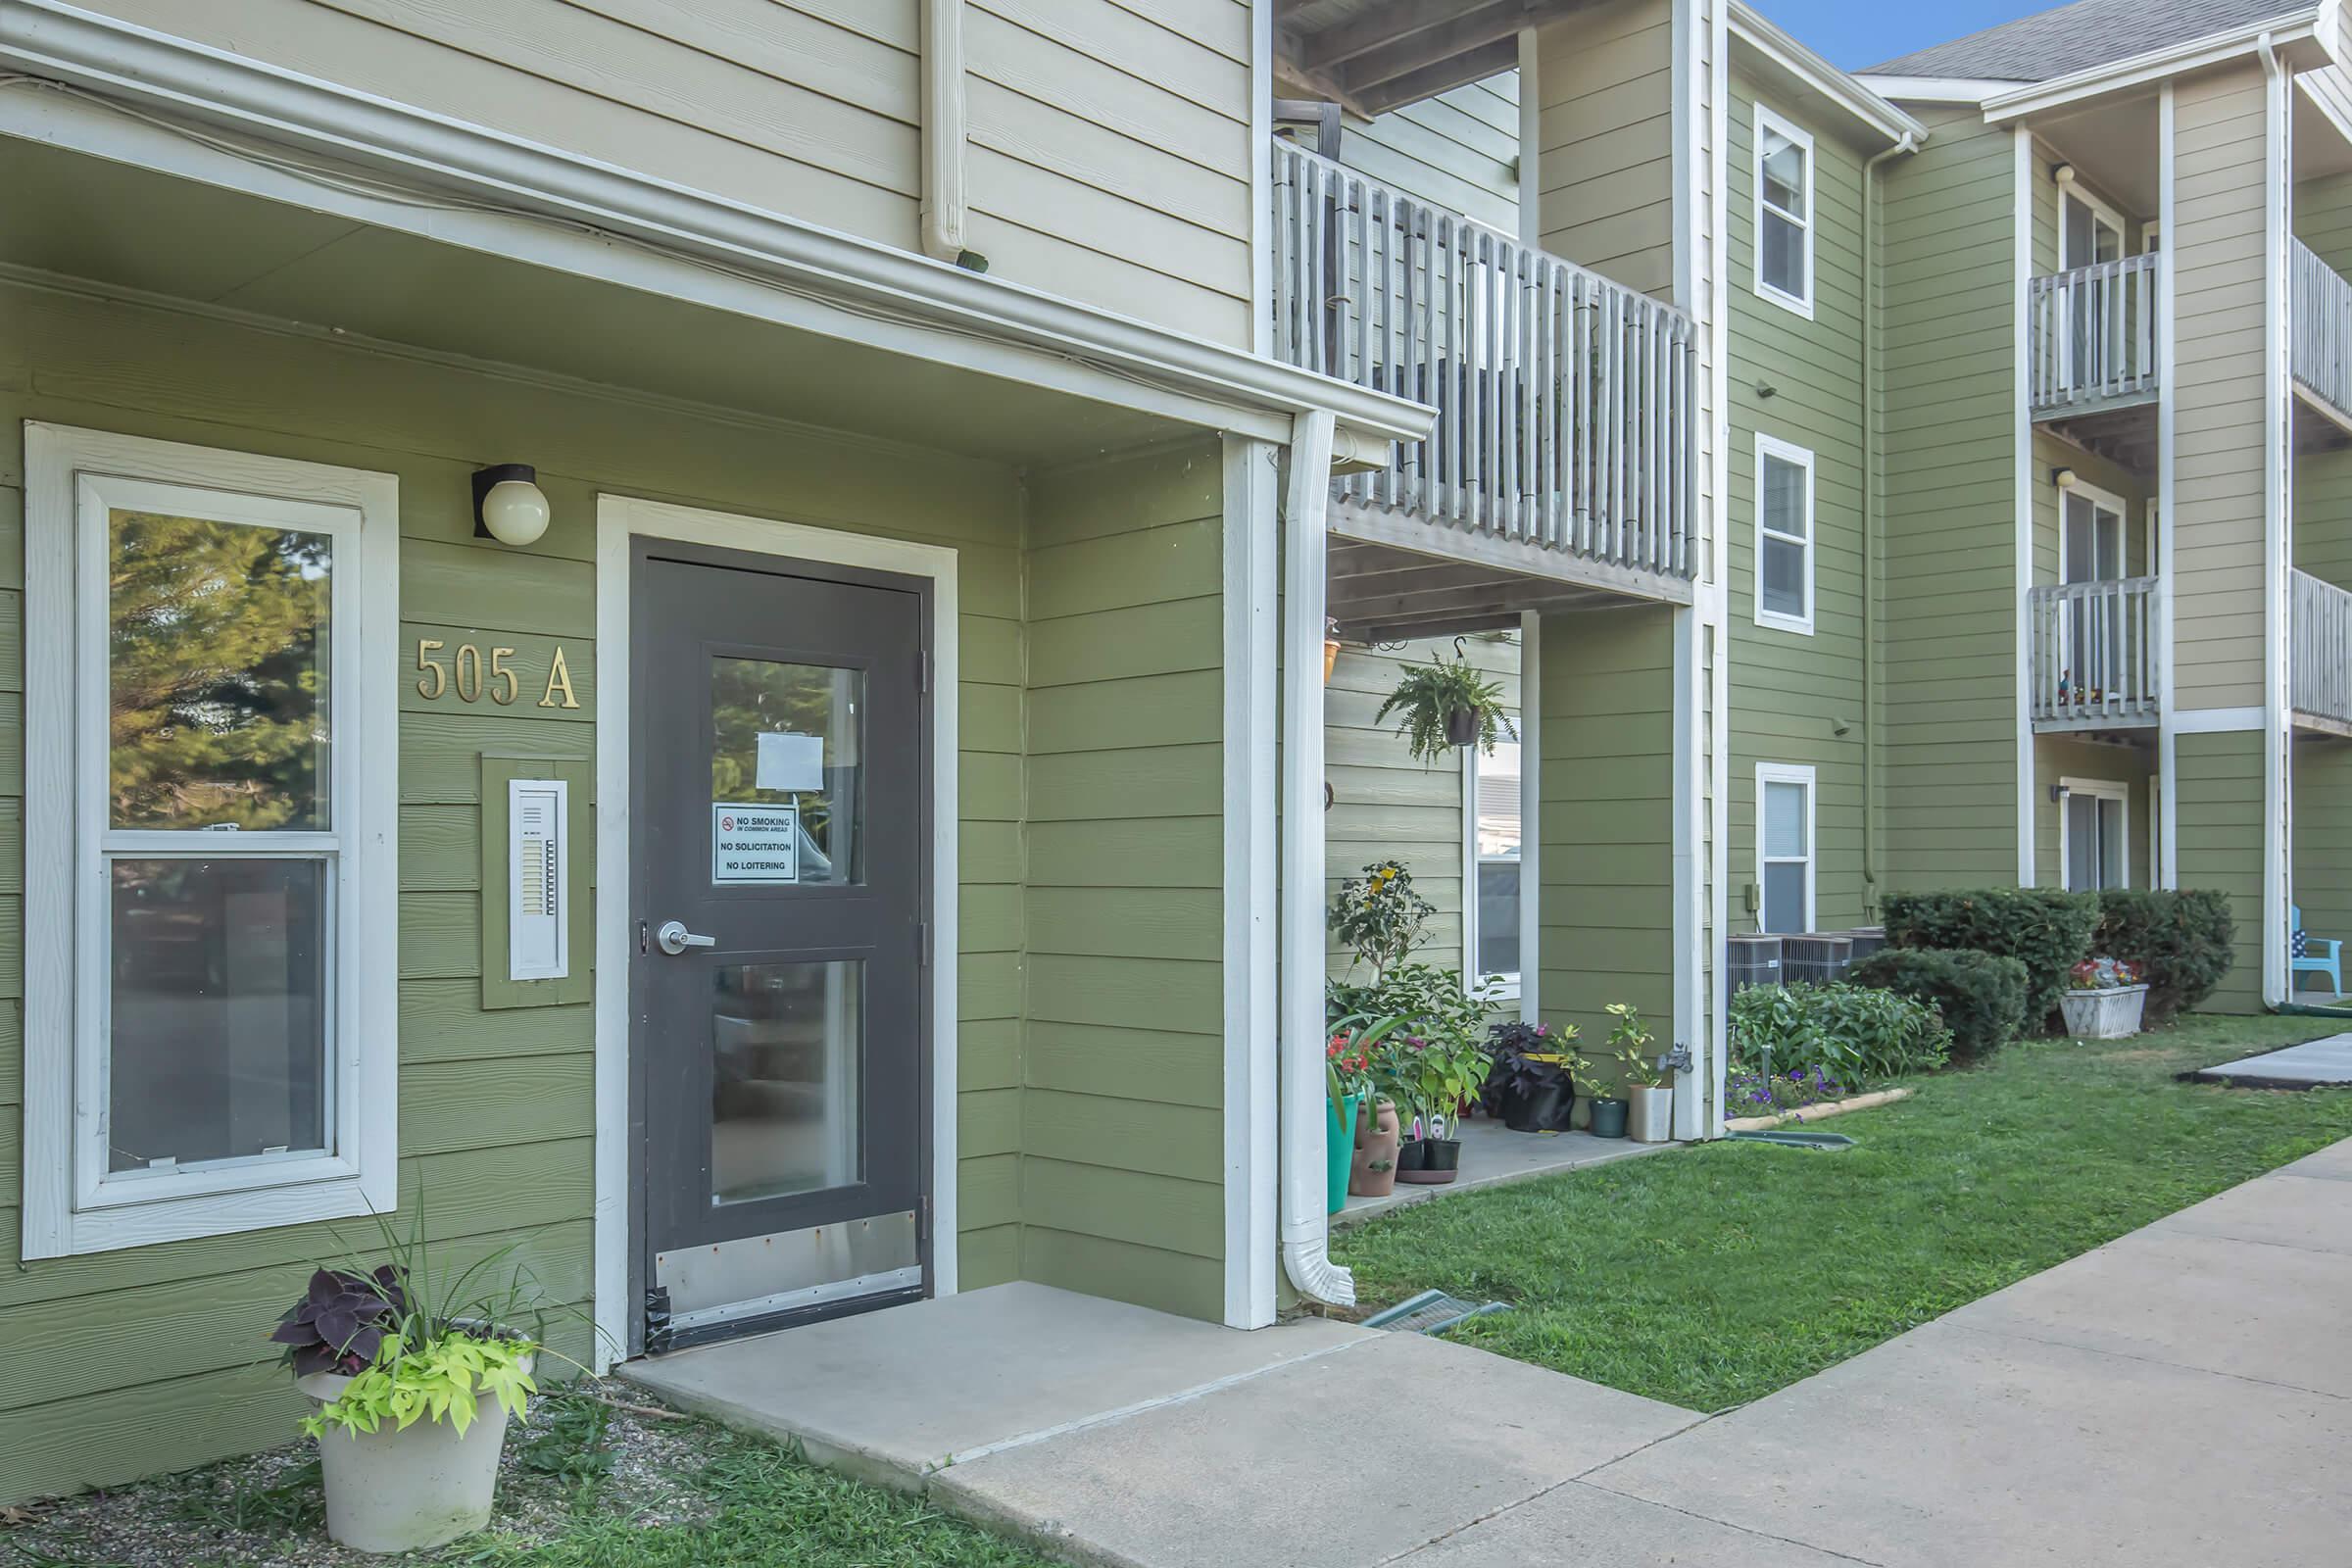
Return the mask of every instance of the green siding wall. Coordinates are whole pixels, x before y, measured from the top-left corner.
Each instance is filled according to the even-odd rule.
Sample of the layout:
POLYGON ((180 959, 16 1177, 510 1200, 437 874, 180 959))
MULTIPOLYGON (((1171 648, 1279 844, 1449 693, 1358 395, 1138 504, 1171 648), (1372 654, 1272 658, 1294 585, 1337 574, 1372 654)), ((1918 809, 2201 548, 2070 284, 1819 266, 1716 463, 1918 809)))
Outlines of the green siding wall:
POLYGON ((2211 734, 2181 734, 2176 739, 2180 883, 2181 887, 2218 890, 2229 896, 2235 921, 2236 963, 2219 990, 2203 1004, 2209 1011, 2257 1012, 2261 1005, 2261 925, 2264 797, 2262 736, 2253 730, 2211 734))
POLYGON ((1864 752, 1871 739, 1863 683, 1863 446, 1861 204, 1862 156, 1767 94, 1764 107, 1815 132, 1814 317, 1809 320, 1754 293, 1753 94, 1737 72, 1733 79, 1728 178, 1732 281, 1730 300, 1730 481, 1725 532, 1729 567, 1730 738, 1727 869, 1731 932, 1757 930, 1755 861, 1756 763, 1773 761, 1816 768, 1816 929, 1860 925, 1871 911, 1864 884, 1864 752), (1814 629, 1811 636, 1756 623, 1756 435, 1760 433, 1815 453, 1814 629))
POLYGON ((1673 611, 1666 606, 1641 607, 1545 616, 1541 633, 1540 721, 1542 922, 1539 945, 1541 1009, 1545 1022, 1575 1024, 1595 1047, 1607 1034, 1606 1004, 1625 1001, 1640 1007, 1662 1037, 1670 1034, 1673 1015, 1673 611))
POLYGON ((2019 746, 2016 690, 2014 283, 2015 182, 2013 138, 1972 113, 1922 110, 1933 135, 1918 154, 1881 165, 1877 380, 1882 436, 1879 708, 1885 883, 1908 889, 2014 883, 2017 863, 2019 746))
POLYGON ((2063 778, 2081 778, 2123 783, 2129 787, 2128 811, 2129 886, 2142 888, 2154 886, 2154 868, 2150 848, 2152 755, 2137 745, 2101 744, 2061 734, 2035 736, 2038 788, 2034 804, 2037 887, 2058 888, 2065 884, 2065 863, 2061 852, 2061 806, 2050 799, 2049 790, 2063 778))
POLYGON ((1222 778, 1221 458, 1214 443, 1038 476, 1025 569, 1031 627, 1027 781, 1034 853, 1027 900, 1026 1056, 1019 1109, 1023 1277, 1202 1317, 1222 1315, 1222 778))
MULTIPOLYGON (((2302 907, 2306 928, 2317 937, 2352 940, 2352 742, 2305 734, 2294 742, 2292 779, 2292 901, 2302 907)), ((2293 487, 2294 531, 2292 551, 2294 565, 2339 586, 2352 587, 2352 447, 2305 452, 2296 459, 2293 487)), ((2352 174, 2300 181, 2293 194, 2297 236, 2339 271, 2352 267, 2352 174)))
MULTIPOLYGON (((1217 463, 1214 452, 1040 483, 1032 548, 1019 477, 1000 465, 825 436, 761 420, 80 296, 13 286, 0 298, 0 898, 21 906, 21 436, 24 417, 387 471, 401 479, 403 612, 409 630, 515 644, 561 637, 583 707, 571 715, 450 706, 402 713, 400 993, 403 1205, 428 1191, 432 1229, 461 1254, 516 1240, 554 1297, 584 1303, 590 1289, 593 1110, 590 1008, 580 1005, 485 1012, 478 1006, 479 753, 488 748, 586 759, 594 750, 594 497, 604 491, 942 543, 960 552, 961 1269, 965 1289, 1030 1274, 1208 1314, 1216 1310, 1218 1029, 1217 463), (545 539, 521 552, 472 541, 466 474, 483 461, 534 461, 557 516, 545 539), (1038 1221, 1024 1258, 1024 1204, 1038 1221), (1024 1174, 1024 1139, 1043 1152, 1024 1174)), ((72 1490, 284 1440, 298 1404, 281 1376, 255 1367, 267 1327, 335 1239, 312 1225, 0 1269, 0 1499, 72 1490)), ((0 1255, 16 1260, 21 1171, 20 918, 10 915, 0 945, 0 1255)))

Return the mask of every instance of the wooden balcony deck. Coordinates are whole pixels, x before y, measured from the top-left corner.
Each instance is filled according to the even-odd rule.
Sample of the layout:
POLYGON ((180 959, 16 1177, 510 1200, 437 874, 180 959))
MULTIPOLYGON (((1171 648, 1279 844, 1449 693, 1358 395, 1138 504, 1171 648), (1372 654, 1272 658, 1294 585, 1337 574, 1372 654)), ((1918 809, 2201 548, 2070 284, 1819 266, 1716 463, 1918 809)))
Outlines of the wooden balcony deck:
POLYGON ((1453 608, 1502 614, 1509 604, 1589 593, 1688 601, 1694 559, 1696 419, 1693 323, 1681 312, 1460 216, 1425 204, 1280 139, 1274 150, 1275 355, 1291 364, 1434 405, 1440 416, 1431 440, 1397 447, 1385 467, 1336 480, 1330 522, 1334 535, 1432 564, 1483 567, 1494 589, 1483 596, 1458 581, 1450 589, 1453 608))
POLYGON ((2157 644, 2153 612, 2155 576, 2033 587, 2028 598, 2032 649, 2030 710, 2036 731, 2097 731, 2156 725, 2159 719, 2161 652, 2157 644))

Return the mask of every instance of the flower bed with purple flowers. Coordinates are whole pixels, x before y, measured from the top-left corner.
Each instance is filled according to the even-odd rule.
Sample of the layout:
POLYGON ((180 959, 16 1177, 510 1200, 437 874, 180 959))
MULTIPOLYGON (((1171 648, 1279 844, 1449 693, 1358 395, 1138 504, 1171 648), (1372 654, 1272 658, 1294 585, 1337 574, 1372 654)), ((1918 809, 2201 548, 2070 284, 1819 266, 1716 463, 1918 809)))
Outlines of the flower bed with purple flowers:
POLYGON ((1840 1084, 1823 1067, 1769 1074, 1752 1069, 1735 1069, 1727 1079, 1726 1116, 1732 1118, 1770 1115, 1840 1100, 1862 1091, 1859 1085, 1840 1084))

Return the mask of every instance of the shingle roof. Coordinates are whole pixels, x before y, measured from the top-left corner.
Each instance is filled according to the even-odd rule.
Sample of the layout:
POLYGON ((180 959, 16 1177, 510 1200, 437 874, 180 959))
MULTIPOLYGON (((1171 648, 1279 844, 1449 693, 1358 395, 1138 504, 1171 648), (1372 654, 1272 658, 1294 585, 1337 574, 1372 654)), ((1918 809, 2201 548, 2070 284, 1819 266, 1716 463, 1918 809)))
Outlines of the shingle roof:
POLYGON ((1908 54, 1870 68, 1863 74, 2007 80, 2041 81, 2303 9, 2285 0, 2079 0, 2069 4, 1908 54))

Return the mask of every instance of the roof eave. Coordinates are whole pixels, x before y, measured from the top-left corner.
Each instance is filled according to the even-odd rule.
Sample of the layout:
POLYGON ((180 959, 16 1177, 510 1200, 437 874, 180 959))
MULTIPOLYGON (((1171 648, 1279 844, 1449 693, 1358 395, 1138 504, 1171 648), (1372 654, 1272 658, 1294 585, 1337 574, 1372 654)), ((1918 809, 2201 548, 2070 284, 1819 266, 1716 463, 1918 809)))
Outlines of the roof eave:
POLYGON ((2335 30, 2337 0, 2323 0, 2323 4, 2062 75, 1984 100, 1984 111, 1987 123, 2006 123, 2040 113, 2146 85, 2270 48, 2290 53, 2290 63, 2305 68, 2332 63, 2334 56, 2329 37, 2335 30))
POLYGON ((1924 141, 1930 132, 1921 122, 1848 74, 1837 68, 1757 12, 1743 0, 1731 0, 1727 15, 1731 32, 1838 107, 1871 133, 1892 144, 1924 141))

